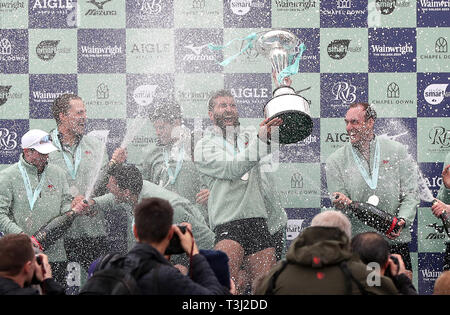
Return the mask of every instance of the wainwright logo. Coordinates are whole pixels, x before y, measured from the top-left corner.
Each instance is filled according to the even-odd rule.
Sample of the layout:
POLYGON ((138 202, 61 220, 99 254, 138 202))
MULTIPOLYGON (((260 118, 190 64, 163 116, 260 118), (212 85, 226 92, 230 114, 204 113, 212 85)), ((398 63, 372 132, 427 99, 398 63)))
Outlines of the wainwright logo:
POLYGON ((122 52, 122 47, 120 47, 116 45, 112 46, 101 47, 89 46, 81 46, 81 50, 82 54, 87 56, 90 57, 113 57, 117 54, 121 54, 122 52))
POLYGON ((404 55, 409 53, 413 53, 413 46, 407 43, 403 44, 405 45, 392 46, 380 45, 371 45, 371 49, 373 54, 377 56, 397 56, 404 55))

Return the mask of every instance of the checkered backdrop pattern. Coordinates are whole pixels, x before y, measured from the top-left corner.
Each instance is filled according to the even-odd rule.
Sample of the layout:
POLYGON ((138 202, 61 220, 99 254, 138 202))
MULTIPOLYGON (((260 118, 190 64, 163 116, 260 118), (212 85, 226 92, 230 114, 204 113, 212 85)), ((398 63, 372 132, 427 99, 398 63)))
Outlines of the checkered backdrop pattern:
MULTIPOLYGON (((207 44, 224 44, 235 38, 243 38, 252 33, 277 28, 287 29, 296 34, 307 47, 300 64, 300 73, 292 77, 295 90, 308 89, 301 94, 310 101, 314 125, 313 133, 300 143, 283 146, 281 150, 279 173, 274 187, 281 193, 289 219, 287 234, 289 242, 310 223, 311 219, 321 208, 330 206, 325 182, 324 163, 327 157, 348 140, 342 118, 349 103, 356 101, 371 102, 378 112, 377 131, 405 144, 417 162, 431 191, 435 194, 442 183, 440 176, 445 155, 450 151, 449 89, 450 69, 448 43, 450 39, 450 0, 329 0, 175 0, 0 0, 0 169, 17 162, 20 152, 20 138, 30 128, 49 130, 55 127, 50 110, 52 100, 62 93, 77 93, 84 99, 89 116, 88 131, 109 129, 108 154, 120 144, 127 128, 135 126, 137 117, 150 112, 155 105, 174 98, 181 106, 188 125, 198 131, 208 123, 206 103, 212 91, 222 88, 230 89, 234 93, 243 126, 256 126, 263 118, 263 106, 270 99, 273 87, 270 62, 249 49, 224 68, 217 63, 241 50, 243 42, 235 41, 223 51, 209 51, 207 44)), ((432 216, 428 203, 422 201, 413 228, 414 237, 411 245, 415 283, 421 294, 429 294, 442 268, 445 235, 440 228, 442 224, 432 216)), ((151 124, 146 124, 134 138, 128 149, 130 162, 136 162, 142 151, 154 145, 156 138, 151 124)))

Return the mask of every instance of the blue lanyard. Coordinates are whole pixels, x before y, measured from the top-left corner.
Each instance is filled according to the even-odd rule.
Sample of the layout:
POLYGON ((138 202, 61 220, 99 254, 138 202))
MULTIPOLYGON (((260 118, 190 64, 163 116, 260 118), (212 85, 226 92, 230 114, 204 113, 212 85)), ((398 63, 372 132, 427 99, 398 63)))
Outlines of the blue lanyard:
POLYGON ((67 168, 67 169, 73 180, 77 179, 76 178, 76 176, 81 160, 81 146, 82 145, 78 144, 75 154, 75 162, 73 165, 71 159, 65 152, 62 148, 62 146, 58 138, 58 133, 57 129, 55 129, 52 134, 52 138, 56 147, 62 152, 67 168))
POLYGON ((166 150, 164 148, 163 153, 164 159, 167 170, 169 176, 169 180, 172 185, 175 184, 176 179, 178 175, 181 170, 184 158, 184 148, 181 146, 178 151, 178 155, 177 162, 175 170, 175 174, 172 170, 169 163, 169 156, 166 150))
POLYGON ((23 179, 30 207, 30 210, 33 210, 34 205, 40 194, 42 190, 44 183, 46 175, 46 169, 44 169, 44 171, 41 176, 41 178, 36 188, 33 193, 29 177, 21 161, 19 159, 18 166, 20 171, 23 179))
POLYGON ((373 164, 373 170, 371 178, 368 173, 364 167, 362 162, 360 158, 355 151, 355 149, 351 145, 351 149, 353 156, 354 160, 362 176, 366 182, 369 187, 373 190, 377 189, 378 176, 379 172, 380 156, 380 150, 379 143, 378 139, 376 139, 375 150, 375 154, 373 164))
POLYGON ((236 150, 235 146, 234 146, 231 144, 226 140, 222 138, 222 140, 224 143, 228 152, 234 154, 235 156, 238 152, 242 152, 244 150, 244 146, 242 140, 239 138, 236 139, 237 145, 237 149, 239 150, 236 150))

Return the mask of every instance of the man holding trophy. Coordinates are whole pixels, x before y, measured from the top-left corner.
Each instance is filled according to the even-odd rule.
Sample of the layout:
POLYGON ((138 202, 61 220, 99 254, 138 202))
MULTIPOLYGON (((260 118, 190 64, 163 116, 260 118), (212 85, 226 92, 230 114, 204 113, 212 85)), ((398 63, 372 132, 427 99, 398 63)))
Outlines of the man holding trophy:
POLYGON ((279 143, 292 143, 300 141, 311 133, 312 121, 309 115, 309 103, 289 87, 291 80, 282 75, 283 70, 289 67, 289 52, 295 48, 298 40, 294 35, 286 31, 274 30, 262 34, 258 39, 256 47, 261 54, 270 58, 273 66, 273 74, 278 83, 287 83, 277 88, 278 92, 265 106, 265 119, 260 123, 257 135, 243 133, 239 128, 239 116, 233 95, 228 90, 220 90, 211 97, 208 103, 208 115, 213 124, 204 134, 203 138, 196 145, 194 155, 196 165, 210 191, 208 202, 209 223, 216 236, 215 249, 225 252, 229 258, 230 274, 235 283, 238 294, 246 293, 246 286, 259 276, 268 272, 275 263, 275 245, 271 234, 269 218, 279 217, 283 223, 287 218, 285 213, 271 214, 265 196, 261 174, 262 168, 260 160, 270 154, 273 144, 277 150, 279 143))

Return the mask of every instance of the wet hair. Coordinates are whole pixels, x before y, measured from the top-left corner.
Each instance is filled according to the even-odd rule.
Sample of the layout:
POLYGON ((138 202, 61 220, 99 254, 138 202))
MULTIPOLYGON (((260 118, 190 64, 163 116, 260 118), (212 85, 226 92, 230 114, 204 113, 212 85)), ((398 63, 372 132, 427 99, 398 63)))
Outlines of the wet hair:
POLYGON ((215 105, 215 100, 220 97, 234 97, 230 90, 223 89, 214 93, 210 98, 208 102, 208 111, 212 111, 215 105))
POLYGON ((373 262, 378 263, 381 267, 385 265, 388 260, 389 254, 389 244, 382 236, 375 232, 366 232, 355 235, 351 241, 351 248, 352 252, 358 255, 363 263, 368 264, 373 262))
POLYGON ((133 165, 129 164, 113 164, 108 170, 108 175, 112 176, 116 179, 118 187, 123 190, 128 189, 135 195, 139 195, 142 189, 143 183, 143 179, 141 174, 137 167, 133 165))
POLYGON ((150 242, 154 242, 158 243, 164 240, 167 235, 172 224, 174 210, 168 201, 160 198, 146 198, 141 201, 134 209, 135 226, 137 231, 137 235, 140 241, 150 242))
POLYGON ((30 238, 25 234, 9 234, 0 238, 0 272, 4 273, 10 276, 15 276, 20 273, 20 272, 26 263, 34 259, 34 252, 30 238))
POLYGON ((370 119, 371 118, 375 121, 377 117, 377 114, 375 110, 370 104, 362 102, 357 102, 359 103, 354 103, 349 106, 349 108, 354 108, 360 106, 361 106, 364 108, 365 112, 365 119, 366 121, 370 119))
POLYGON ((177 119, 182 119, 181 108, 179 104, 173 101, 169 100, 167 101, 162 102, 164 103, 158 105, 152 112, 149 116, 150 120, 153 122, 157 120, 162 120, 168 122, 172 122, 177 119))
POLYGON ((335 227, 339 228, 347 236, 350 241, 351 237, 351 224, 349 220, 342 212, 334 210, 328 210, 318 214, 313 218, 311 222, 311 226, 335 227))
POLYGON ((76 100, 83 100, 78 95, 72 94, 62 94, 62 95, 55 99, 53 103, 51 108, 52 114, 58 126, 60 123, 59 113, 65 114, 67 114, 67 113, 70 108, 70 101, 75 99, 76 100))

